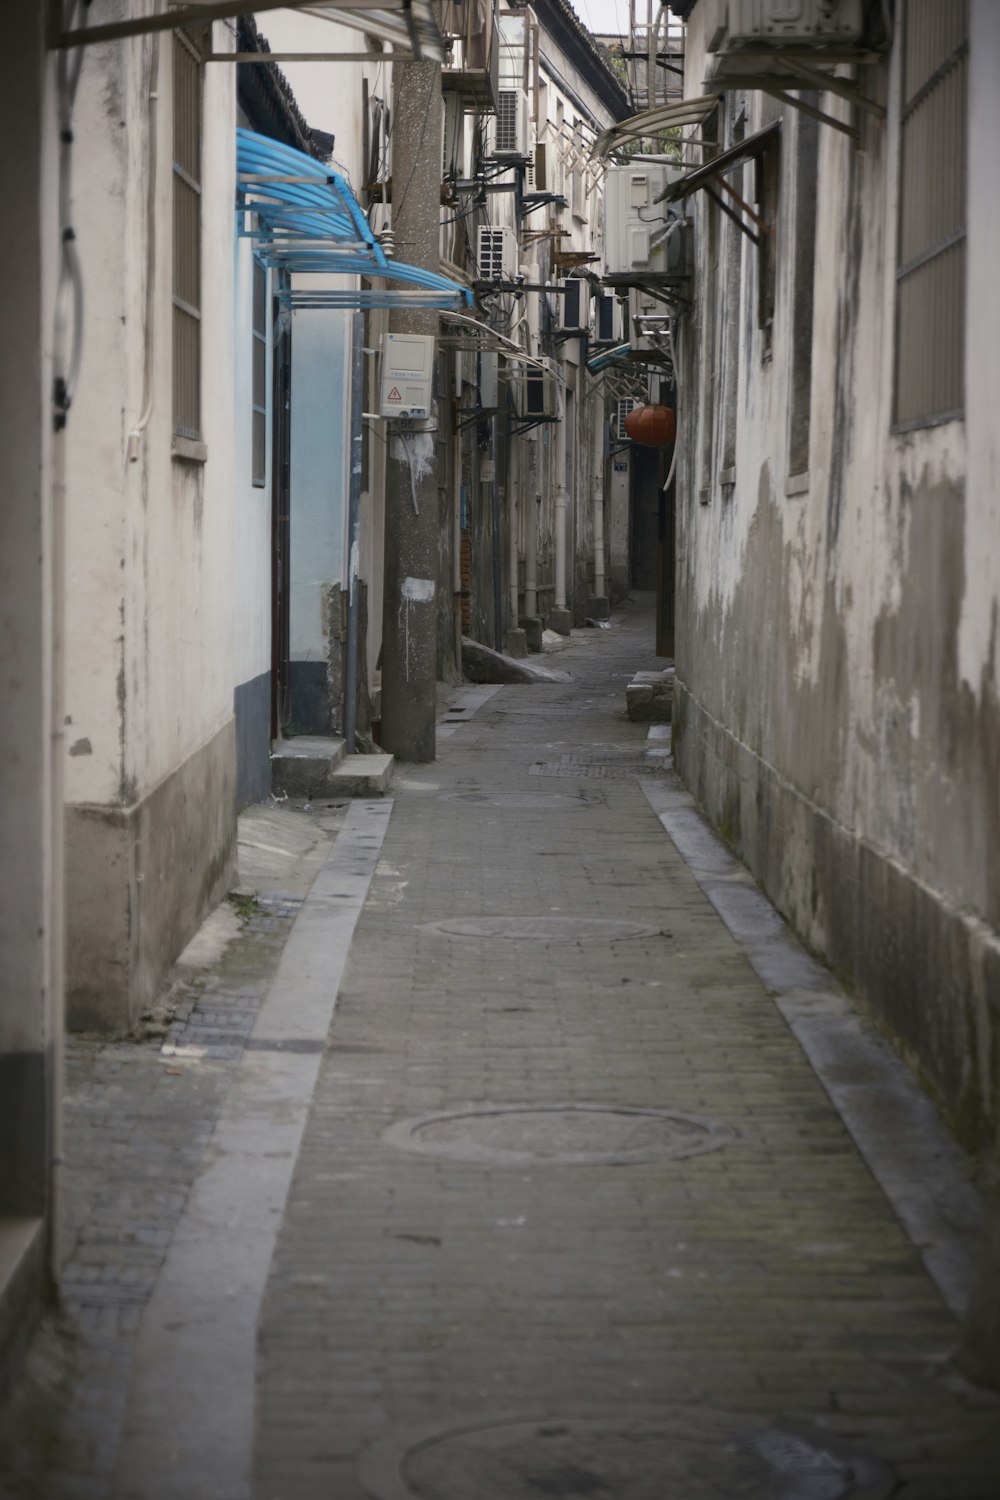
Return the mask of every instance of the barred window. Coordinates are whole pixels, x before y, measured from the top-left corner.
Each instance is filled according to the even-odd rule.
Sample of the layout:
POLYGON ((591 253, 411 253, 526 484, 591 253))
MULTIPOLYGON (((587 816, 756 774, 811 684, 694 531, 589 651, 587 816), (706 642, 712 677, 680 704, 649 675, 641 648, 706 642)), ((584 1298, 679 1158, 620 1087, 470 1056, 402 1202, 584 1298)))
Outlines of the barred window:
POLYGON ((266 270, 261 262, 254 258, 253 265, 252 319, 252 390, 251 479, 254 486, 263 487, 266 482, 266 364, 267 346, 266 323, 266 270))
POLYGON ((173 33, 173 429, 177 435, 197 441, 201 436, 201 161, 202 135, 202 82, 199 55, 183 32, 173 33))
POLYGON ((907 429, 962 416, 964 408, 964 357, 967 124, 968 96, 968 0, 907 0, 903 16, 898 256, 897 261, 895 419, 896 428, 907 429))

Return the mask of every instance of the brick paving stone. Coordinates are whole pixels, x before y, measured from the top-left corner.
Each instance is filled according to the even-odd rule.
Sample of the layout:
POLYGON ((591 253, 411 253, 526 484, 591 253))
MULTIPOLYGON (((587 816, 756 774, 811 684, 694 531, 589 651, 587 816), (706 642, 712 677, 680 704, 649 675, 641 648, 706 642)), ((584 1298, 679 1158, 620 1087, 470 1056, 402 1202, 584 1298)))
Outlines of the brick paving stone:
MULTIPOLYGON (((848 1439, 896 1468, 902 1500, 987 1500, 1000 1468, 998 1402, 966 1385, 948 1363, 958 1328, 774 1003, 650 809, 637 780, 673 775, 663 758, 651 773, 644 727, 626 721, 622 683, 635 669, 652 669, 648 616, 636 613, 563 652, 571 685, 503 688, 441 744, 433 766, 403 768, 390 826, 342 987, 260 1319, 254 1500, 362 1500, 358 1461, 368 1445, 415 1426, 681 1405, 707 1418, 716 1409, 765 1427, 787 1424, 848 1439), (557 1101, 672 1108, 725 1122, 737 1139, 711 1154, 625 1165, 491 1164, 403 1153, 382 1138, 389 1125, 429 1112, 490 1104, 550 1104, 557 1101), (447 917, 597 917, 650 924, 658 935, 625 941, 524 942, 449 936, 426 927, 447 917), (576 800, 491 803, 496 794, 536 794, 547 786, 576 800)), ((467 1485, 453 1500, 479 1500, 467 1485)))
POLYGON ((71 1368, 64 1388, 48 1392, 54 1410, 47 1414, 44 1439, 30 1429, 20 1430, 17 1402, 0 1422, 0 1500, 7 1500, 7 1473, 32 1474, 10 1490, 11 1500, 28 1494, 41 1500, 111 1500, 135 1343, 142 1316, 240 1059, 242 1047, 315 871, 332 843, 340 816, 325 809, 307 821, 299 810, 258 810, 248 817, 308 823, 307 833, 296 827, 290 842, 296 857, 288 875, 267 859, 255 861, 250 874, 261 880, 275 875, 288 889, 261 889, 251 916, 219 957, 201 968, 178 964, 166 977, 144 1033, 112 1042, 77 1036, 66 1038, 61 1226, 60 1330, 71 1368), (197 1044, 208 1035, 224 1044, 203 1047, 201 1058, 180 1060, 171 1055, 171 1043, 197 1044), (25 1452, 32 1443, 43 1452, 25 1452))

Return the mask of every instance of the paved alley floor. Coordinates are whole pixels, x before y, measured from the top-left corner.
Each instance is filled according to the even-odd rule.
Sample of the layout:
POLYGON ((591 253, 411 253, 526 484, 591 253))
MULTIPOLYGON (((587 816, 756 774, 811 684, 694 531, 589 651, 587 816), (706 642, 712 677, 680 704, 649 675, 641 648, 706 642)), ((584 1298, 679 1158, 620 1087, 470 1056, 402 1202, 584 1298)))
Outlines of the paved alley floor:
MULTIPOLYGON (((294 923, 286 950, 267 970, 268 995, 317 982, 340 898, 356 902, 325 1046, 308 1028, 280 1037, 249 1017, 232 1057, 211 1052, 226 994, 200 1026, 185 1012, 151 1065, 146 1087, 185 1102, 153 1111, 131 1146, 160 1186, 143 1294, 95 1301, 110 1321, 105 1351, 71 1387, 44 1500, 447 1500, 876 1500, 995 1500, 1000 1490, 1000 1404, 964 1381, 951 1363, 959 1326, 942 1295, 965 1274, 944 1256, 936 1284, 934 1248, 905 1229, 808 1057, 812 1025, 857 1031, 843 999, 767 913, 785 968, 739 925, 760 895, 704 831, 696 837, 663 740, 625 718, 624 685, 635 670, 655 668, 650 611, 632 607, 547 661, 573 674, 570 684, 500 688, 442 740, 433 765, 398 767, 390 815, 372 833, 363 810, 331 829, 327 848, 354 837, 317 905, 310 866, 281 911, 294 923), (258 1292, 230 1291, 228 1319, 248 1334, 246 1411, 232 1415, 229 1386, 206 1400, 198 1372, 225 1342, 205 1313, 202 1345, 175 1308, 226 1272, 229 1248, 163 1301, 178 1236, 197 1199, 198 1152, 207 1151, 244 1069, 264 1066, 271 1049, 289 1048, 312 1080, 258 1292), (200 1426, 224 1451, 245 1420, 247 1454, 229 1475, 191 1468, 185 1428, 200 1426), (139 1392, 143 1359, 174 1373, 139 1392)), ((967 1207, 969 1190, 946 1146, 940 1149, 941 1195, 967 1207)), ((81 1086, 77 1109, 95 1109, 113 1132, 117 1099, 91 1101, 81 1086)), ((871 1139, 892 1174, 892 1122, 871 1139)), ((106 1240, 129 1205, 104 1204, 106 1240)), ((254 988, 244 969, 225 993, 254 988)), ((234 1197, 233 1226, 252 1210, 234 1197)))

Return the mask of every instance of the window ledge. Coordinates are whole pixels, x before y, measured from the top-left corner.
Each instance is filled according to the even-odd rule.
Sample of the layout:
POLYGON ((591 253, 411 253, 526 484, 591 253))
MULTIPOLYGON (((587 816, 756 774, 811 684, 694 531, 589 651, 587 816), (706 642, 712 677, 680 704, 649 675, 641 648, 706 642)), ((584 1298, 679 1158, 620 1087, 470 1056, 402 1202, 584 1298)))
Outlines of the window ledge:
POLYGON ((734 486, 736 481, 736 469, 734 465, 723 469, 719 473, 719 483, 723 486, 734 486))
POLYGON ((183 461, 200 464, 207 462, 208 454, 207 445, 201 441, 188 438, 175 433, 172 438, 171 453, 172 458, 183 461))
POLYGON ((786 497, 790 498, 807 493, 810 487, 810 478, 809 471, 787 476, 785 489, 786 497))

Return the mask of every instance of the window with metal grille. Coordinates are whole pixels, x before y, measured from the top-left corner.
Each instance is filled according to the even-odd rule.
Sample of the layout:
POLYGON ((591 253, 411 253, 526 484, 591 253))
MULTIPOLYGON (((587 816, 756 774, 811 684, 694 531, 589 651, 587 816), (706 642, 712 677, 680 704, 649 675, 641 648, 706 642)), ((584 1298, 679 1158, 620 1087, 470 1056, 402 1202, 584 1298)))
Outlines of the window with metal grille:
POLYGON ((266 372, 267 338, 266 329, 267 277, 265 267, 255 258, 253 264, 252 327, 252 416, 251 455, 252 485, 263 487, 266 481, 266 372))
POLYGON ((173 33, 173 429, 176 434, 197 441, 201 436, 201 187, 202 89, 201 66, 198 54, 185 35, 180 31, 173 33))
POLYGON ((964 415, 964 356, 967 122, 968 102, 968 0, 908 0, 903 11, 900 162, 899 175, 899 234, 896 280, 896 325, 895 426, 904 430, 964 415))

